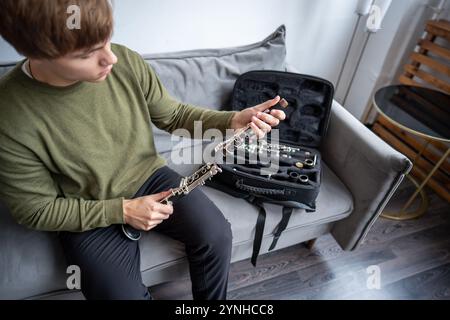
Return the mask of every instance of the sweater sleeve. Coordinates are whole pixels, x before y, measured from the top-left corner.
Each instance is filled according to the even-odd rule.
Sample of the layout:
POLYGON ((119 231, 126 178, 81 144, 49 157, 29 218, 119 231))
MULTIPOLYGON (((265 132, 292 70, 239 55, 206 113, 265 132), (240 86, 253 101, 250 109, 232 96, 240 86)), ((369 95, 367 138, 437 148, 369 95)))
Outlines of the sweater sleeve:
POLYGON ((182 128, 188 130, 193 137, 194 131, 194 121, 201 121, 202 125, 202 132, 209 129, 219 129, 224 135, 226 130, 231 127, 231 120, 236 111, 223 111, 213 110, 189 104, 182 103, 171 97, 154 71, 145 61, 141 56, 133 52, 134 57, 132 59, 136 69, 137 77, 139 78, 141 87, 146 99, 152 121, 159 129, 164 130, 170 133, 177 129, 182 128))
POLYGON ((58 188, 44 164, 28 148, 0 134, 0 198, 6 205, 17 222, 30 228, 45 231, 65 231, 80 232, 99 227, 104 227, 114 224, 123 223, 123 209, 122 204, 123 198, 104 200, 88 200, 72 198, 63 198, 58 193, 58 188))

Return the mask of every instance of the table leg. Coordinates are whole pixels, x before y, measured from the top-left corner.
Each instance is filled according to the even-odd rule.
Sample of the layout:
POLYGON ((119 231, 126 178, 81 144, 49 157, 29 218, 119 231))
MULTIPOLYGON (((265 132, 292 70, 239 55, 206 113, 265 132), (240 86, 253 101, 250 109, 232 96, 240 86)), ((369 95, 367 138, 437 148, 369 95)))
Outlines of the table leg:
POLYGON ((417 218, 423 215, 428 207, 428 199, 423 189, 434 174, 448 157, 450 154, 450 148, 449 148, 430 172, 420 185, 413 179, 408 174, 408 178, 416 185, 416 190, 403 207, 399 212, 387 212, 382 214, 382 216, 389 219, 398 220, 405 220, 417 218), (406 209, 410 207, 413 202, 420 193, 422 196, 422 205, 419 210, 410 213, 406 213, 406 209))
POLYGON ((426 150, 430 143, 430 140, 426 140, 426 142, 421 149, 419 153, 417 153, 413 161, 412 160, 412 165, 414 166, 419 158, 420 158, 424 151, 426 150))
POLYGON ((413 195, 408 201, 402 209, 402 211, 403 211, 409 207, 417 196, 419 192, 423 189, 430 179, 439 168, 442 164, 447 158, 450 154, 450 147, 445 153, 443 156, 424 180, 422 183, 413 195))

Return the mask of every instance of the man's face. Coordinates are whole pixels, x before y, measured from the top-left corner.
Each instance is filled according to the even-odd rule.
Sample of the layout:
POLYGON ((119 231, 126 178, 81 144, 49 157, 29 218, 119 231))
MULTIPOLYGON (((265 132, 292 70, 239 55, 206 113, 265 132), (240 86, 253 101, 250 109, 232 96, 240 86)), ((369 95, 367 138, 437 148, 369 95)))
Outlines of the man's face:
POLYGON ((49 66, 55 74, 64 79, 70 81, 78 81, 99 82, 105 80, 108 75, 111 71, 114 64, 117 63, 117 58, 111 50, 110 41, 106 42, 95 46, 94 47, 72 52, 62 57, 51 60, 49 66))

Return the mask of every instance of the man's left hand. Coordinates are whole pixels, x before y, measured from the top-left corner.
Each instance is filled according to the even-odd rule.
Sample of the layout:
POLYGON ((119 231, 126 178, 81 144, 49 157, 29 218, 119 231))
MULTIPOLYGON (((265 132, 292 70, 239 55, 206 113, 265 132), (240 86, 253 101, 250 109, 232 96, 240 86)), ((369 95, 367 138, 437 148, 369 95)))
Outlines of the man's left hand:
POLYGON ((279 103, 281 98, 277 95, 275 98, 255 106, 247 108, 239 112, 234 115, 231 121, 231 129, 237 129, 245 127, 249 122, 253 131, 259 138, 263 138, 266 133, 270 132, 272 128, 278 125, 280 121, 283 121, 286 117, 285 113, 281 110, 274 109, 270 111, 270 107, 271 108, 279 103))

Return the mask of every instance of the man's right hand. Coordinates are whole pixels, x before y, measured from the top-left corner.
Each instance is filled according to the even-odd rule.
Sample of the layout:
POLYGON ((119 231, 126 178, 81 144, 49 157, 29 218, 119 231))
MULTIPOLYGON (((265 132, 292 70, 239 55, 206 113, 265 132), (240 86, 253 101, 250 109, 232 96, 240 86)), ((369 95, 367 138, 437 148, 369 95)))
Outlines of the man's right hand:
POLYGON ((159 193, 123 201, 124 223, 130 225, 136 229, 147 231, 153 228, 169 217, 173 212, 173 208, 171 204, 163 204, 159 202, 171 194, 171 190, 167 190, 159 193))

